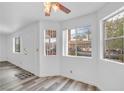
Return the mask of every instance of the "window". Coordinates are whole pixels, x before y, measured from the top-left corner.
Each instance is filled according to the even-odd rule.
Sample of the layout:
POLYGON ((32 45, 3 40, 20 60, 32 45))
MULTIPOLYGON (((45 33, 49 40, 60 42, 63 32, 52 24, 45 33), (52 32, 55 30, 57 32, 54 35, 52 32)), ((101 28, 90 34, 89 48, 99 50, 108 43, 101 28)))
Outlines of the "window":
POLYGON ((64 55, 68 56, 66 55, 75 56, 86 56, 90 57, 91 55, 91 33, 90 26, 87 26, 85 27, 74 29, 64 31, 63 35, 63 39, 64 47, 63 46, 64 50, 64 55))
POLYGON ((110 17, 105 20, 104 21, 104 27, 103 25, 104 29, 103 27, 104 31, 104 58, 107 59, 112 60, 123 63, 124 61, 124 11, 120 12, 119 12, 114 15, 110 17))
POLYGON ((19 54, 20 50, 20 37, 14 37, 13 40, 13 50, 14 52, 18 52, 19 54))
POLYGON ((45 33, 45 54, 46 56, 51 55, 56 55, 56 31, 54 30, 46 30, 45 33))

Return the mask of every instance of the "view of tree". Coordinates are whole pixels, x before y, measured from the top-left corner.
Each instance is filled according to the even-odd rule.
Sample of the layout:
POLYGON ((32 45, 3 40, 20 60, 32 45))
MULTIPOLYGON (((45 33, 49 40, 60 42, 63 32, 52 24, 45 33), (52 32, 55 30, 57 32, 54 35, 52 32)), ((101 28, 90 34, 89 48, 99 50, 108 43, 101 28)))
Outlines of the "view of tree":
POLYGON ((122 36, 124 32, 123 28, 124 30, 124 17, 122 17, 122 18, 114 20, 108 21, 105 22, 105 26, 107 34, 106 32, 107 35, 107 38, 112 37, 122 36))

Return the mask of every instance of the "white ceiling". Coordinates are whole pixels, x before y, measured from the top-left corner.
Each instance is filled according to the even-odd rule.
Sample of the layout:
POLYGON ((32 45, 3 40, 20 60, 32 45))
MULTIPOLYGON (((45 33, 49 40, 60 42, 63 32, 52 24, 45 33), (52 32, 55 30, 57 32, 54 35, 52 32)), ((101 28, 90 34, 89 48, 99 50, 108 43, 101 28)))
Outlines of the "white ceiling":
POLYGON ((78 2, 79 3, 73 2, 67 2, 69 3, 65 2, 63 3, 61 2, 62 4, 71 10, 71 12, 70 14, 66 14, 61 11, 57 11, 56 14, 53 10, 50 17, 48 17, 44 16, 43 7, 43 3, 37 2, 20 2, 16 3, 10 2, 6 3, 2 2, 0 4, 0 12, 1 10, 0 17, 0 33, 10 33, 15 31, 19 28, 34 21, 40 20, 44 19, 42 20, 46 20, 61 21, 66 20, 83 15, 85 15, 89 13, 95 12, 96 11, 105 5, 107 3, 94 3, 78 2))

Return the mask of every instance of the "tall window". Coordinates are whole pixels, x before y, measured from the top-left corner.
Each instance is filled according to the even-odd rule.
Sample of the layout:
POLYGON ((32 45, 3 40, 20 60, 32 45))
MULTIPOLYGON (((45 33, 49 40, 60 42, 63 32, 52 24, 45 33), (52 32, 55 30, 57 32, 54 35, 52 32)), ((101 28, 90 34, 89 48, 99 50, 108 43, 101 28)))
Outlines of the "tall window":
POLYGON ((75 56, 89 56, 90 58, 91 54, 91 33, 90 26, 86 26, 88 27, 76 28, 78 29, 72 29, 64 31, 63 37, 64 49, 64 55, 68 56, 66 55, 75 56))
POLYGON ((45 33, 45 52, 46 56, 51 55, 56 55, 56 31, 54 30, 46 30, 45 33))
POLYGON ((13 40, 13 52, 18 52, 19 54, 20 50, 20 37, 14 37, 13 40))
POLYGON ((112 15, 114 16, 107 18, 109 19, 104 20, 104 46, 105 44, 104 49, 104 58, 111 60, 112 60, 123 63, 124 61, 124 11, 123 11, 121 12, 120 12, 115 15, 112 15))

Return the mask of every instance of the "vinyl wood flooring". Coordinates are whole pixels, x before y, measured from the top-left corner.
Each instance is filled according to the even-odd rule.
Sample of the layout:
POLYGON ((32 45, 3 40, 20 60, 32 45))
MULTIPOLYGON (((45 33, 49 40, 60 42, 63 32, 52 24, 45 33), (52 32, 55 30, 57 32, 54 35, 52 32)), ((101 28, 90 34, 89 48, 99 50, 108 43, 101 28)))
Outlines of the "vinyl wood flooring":
POLYGON ((0 91, 94 91, 98 90, 95 86, 89 85, 82 82, 77 81, 64 77, 60 76, 44 77, 38 77, 18 67, 8 62, 0 62, 0 91))

